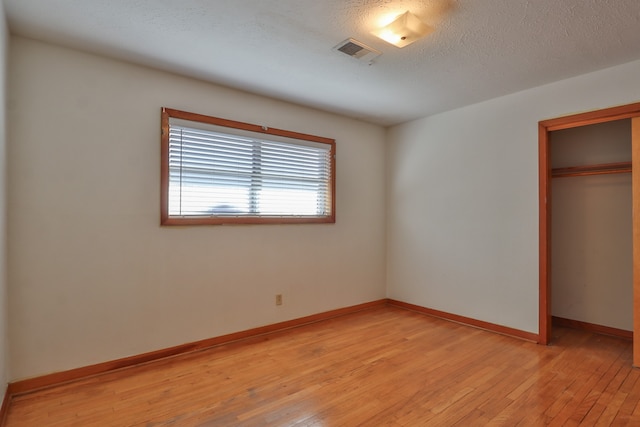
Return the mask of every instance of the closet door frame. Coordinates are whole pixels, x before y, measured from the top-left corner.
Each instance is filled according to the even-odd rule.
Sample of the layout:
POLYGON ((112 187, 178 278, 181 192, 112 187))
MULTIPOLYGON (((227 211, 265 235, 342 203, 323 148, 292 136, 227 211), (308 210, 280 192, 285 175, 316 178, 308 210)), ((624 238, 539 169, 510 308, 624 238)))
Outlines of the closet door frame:
MULTIPOLYGON (((631 119, 632 125, 632 165, 640 165, 640 103, 636 103, 540 121, 538 125, 539 129, 539 343, 546 345, 550 343, 552 330, 551 319, 551 177, 551 165, 549 139, 550 132, 622 119, 631 119)), ((633 254, 634 270, 633 274, 634 314, 634 336, 640 336, 640 170, 634 170, 639 168, 634 168, 632 175, 633 221, 633 254)), ((634 366, 640 366, 640 339, 634 341, 633 362, 634 366)))

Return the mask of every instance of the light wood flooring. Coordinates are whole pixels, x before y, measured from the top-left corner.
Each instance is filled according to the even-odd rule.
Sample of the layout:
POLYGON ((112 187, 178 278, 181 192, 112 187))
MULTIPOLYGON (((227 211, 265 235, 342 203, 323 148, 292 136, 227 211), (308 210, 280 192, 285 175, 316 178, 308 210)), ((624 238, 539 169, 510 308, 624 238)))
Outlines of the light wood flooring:
POLYGON ((631 367, 632 354, 631 341, 561 328, 555 329, 553 346, 544 346, 476 329, 393 307, 380 307, 285 331, 118 371, 15 397, 9 408, 6 426, 321 426, 507 426, 640 425, 640 371, 631 367))

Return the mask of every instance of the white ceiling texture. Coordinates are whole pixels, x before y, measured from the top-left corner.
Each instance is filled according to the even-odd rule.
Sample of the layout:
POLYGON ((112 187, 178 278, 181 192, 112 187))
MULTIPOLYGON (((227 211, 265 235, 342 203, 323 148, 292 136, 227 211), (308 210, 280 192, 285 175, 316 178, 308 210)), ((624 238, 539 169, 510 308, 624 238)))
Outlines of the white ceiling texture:
POLYGON ((382 125, 391 125, 577 75, 640 59, 640 0, 113 0, 4 0, 11 31, 23 36, 93 52, 296 103, 342 114, 382 125), (384 20, 409 10, 435 29, 430 35, 402 49, 387 44, 371 34, 384 20), (353 38, 382 52, 372 65, 331 49, 346 38, 353 38))

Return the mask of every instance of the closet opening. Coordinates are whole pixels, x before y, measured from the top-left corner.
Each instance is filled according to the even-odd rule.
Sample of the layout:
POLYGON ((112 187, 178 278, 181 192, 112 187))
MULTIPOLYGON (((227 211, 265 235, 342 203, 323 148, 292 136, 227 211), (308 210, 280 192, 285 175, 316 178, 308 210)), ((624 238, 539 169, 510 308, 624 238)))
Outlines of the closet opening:
MULTIPOLYGON (((552 119, 539 122, 540 254, 539 325, 539 342, 546 345, 552 341, 552 324, 580 328, 630 339, 640 329, 640 280, 640 166, 633 170, 633 165, 640 164, 640 103, 552 119)), ((640 366, 640 340, 634 340, 634 366, 640 366)))
POLYGON ((552 326, 566 326, 631 339, 633 326, 633 297, 631 151, 631 119, 624 119, 549 132, 552 177, 551 188, 551 300, 552 326))

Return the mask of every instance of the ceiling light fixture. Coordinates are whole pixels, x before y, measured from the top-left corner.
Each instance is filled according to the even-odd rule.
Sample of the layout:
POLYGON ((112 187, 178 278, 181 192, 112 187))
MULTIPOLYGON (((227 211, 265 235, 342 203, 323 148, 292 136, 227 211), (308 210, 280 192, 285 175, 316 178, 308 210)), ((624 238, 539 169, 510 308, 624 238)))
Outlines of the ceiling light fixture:
POLYGON ((421 21, 418 17, 408 11, 395 19, 394 21, 378 30, 372 32, 372 34, 393 45, 400 48, 404 47, 431 33, 434 29, 421 21))

